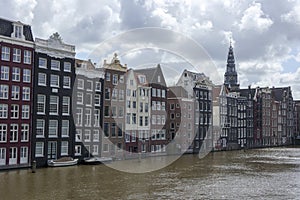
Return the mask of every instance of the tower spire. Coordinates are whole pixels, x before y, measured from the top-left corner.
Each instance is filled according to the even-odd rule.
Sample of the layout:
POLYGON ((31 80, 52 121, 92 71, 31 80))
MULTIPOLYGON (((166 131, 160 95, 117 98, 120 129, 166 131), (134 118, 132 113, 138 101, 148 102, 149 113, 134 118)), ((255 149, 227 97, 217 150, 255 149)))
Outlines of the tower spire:
POLYGON ((232 90, 239 89, 238 79, 235 65, 235 61, 232 44, 232 38, 230 38, 230 44, 227 59, 226 71, 224 75, 224 84, 228 89, 232 90))

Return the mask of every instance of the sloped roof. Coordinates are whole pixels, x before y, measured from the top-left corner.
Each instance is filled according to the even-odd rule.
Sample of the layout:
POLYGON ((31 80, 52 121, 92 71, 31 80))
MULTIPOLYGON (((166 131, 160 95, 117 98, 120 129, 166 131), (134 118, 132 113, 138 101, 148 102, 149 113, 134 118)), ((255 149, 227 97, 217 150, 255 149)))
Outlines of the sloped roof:
MULTIPOLYGON (((6 36, 7 37, 11 37, 11 35, 13 32, 13 23, 15 23, 15 21, 5 20, 7 19, 0 18, 0 35, 6 36)), ((34 42, 33 38, 33 35, 31 30, 31 26, 30 25, 26 25, 20 22, 19 23, 23 24, 23 33, 25 37, 25 40, 34 42)))
POLYGON ((188 98, 188 92, 181 86, 170 86, 172 87, 168 87, 168 98, 188 98))
POLYGON ((164 76, 161 69, 160 64, 158 64, 157 67, 141 69, 137 69, 133 71, 137 73, 144 74, 146 76, 146 80, 151 84, 152 83, 160 84, 166 86, 166 84, 164 76), (161 80, 159 83, 157 80, 157 76, 160 75, 161 75, 161 80))

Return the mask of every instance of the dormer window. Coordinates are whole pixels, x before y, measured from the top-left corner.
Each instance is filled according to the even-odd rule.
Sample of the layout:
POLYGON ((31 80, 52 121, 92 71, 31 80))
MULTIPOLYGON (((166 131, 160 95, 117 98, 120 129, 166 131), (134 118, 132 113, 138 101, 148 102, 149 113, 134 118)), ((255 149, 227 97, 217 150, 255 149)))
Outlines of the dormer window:
POLYGON ((22 39, 26 39, 25 38, 23 34, 23 24, 19 23, 21 22, 15 22, 17 23, 13 23, 13 34, 12 32, 11 37, 22 39))
POLYGON ((160 83, 161 82, 161 78, 158 74, 158 82, 160 83))
POLYGON ((144 84, 146 81, 145 76, 140 75, 139 77, 140 83, 144 84))

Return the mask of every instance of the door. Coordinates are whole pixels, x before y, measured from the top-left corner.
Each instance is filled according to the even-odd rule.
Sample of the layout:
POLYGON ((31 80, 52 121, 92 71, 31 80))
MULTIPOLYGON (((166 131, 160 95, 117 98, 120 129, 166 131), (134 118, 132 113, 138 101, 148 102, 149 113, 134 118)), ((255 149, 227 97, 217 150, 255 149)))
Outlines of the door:
POLYGON ((49 141, 48 144, 48 149, 47 156, 48 154, 48 159, 52 160, 53 159, 57 159, 57 143, 53 141, 49 141))
POLYGON ((28 163, 28 147, 21 147, 20 158, 20 164, 24 164, 28 163))
POLYGON ((6 163, 6 149, 4 148, 0 148, 0 165, 5 165, 6 163))
POLYGON ((17 164, 17 147, 12 147, 10 148, 9 157, 9 165, 12 165, 17 164))

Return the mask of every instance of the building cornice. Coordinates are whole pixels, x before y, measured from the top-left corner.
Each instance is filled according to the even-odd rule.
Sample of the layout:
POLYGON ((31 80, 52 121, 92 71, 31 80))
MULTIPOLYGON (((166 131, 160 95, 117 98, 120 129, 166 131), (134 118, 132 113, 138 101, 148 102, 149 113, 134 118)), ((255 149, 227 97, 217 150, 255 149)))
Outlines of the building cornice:
POLYGON ((4 42, 9 44, 22 46, 32 48, 34 48, 34 42, 25 40, 20 40, 22 39, 8 37, 1 35, 0 36, 0 42, 4 42))

